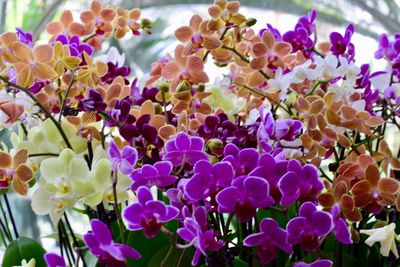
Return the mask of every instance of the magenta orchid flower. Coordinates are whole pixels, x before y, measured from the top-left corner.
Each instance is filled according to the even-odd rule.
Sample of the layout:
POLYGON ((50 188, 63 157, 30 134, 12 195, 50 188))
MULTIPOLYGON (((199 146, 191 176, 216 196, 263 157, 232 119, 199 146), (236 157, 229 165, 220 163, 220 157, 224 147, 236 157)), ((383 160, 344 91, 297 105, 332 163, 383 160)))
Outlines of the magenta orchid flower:
POLYGON ((142 186, 137 189, 137 196, 138 202, 131 205, 124 209, 123 213, 123 217, 125 218, 128 230, 143 230, 146 237, 151 238, 155 237, 159 232, 163 224, 177 217, 179 213, 178 209, 170 205, 166 205, 164 202, 157 200, 153 200, 153 197, 148 187, 142 186))
POLYGON ((128 259, 140 259, 141 255, 132 247, 114 242, 112 238, 112 234, 110 230, 106 224, 96 219, 91 220, 92 232, 83 235, 83 239, 85 243, 88 247, 90 252, 98 258, 100 264, 104 264, 107 266, 126 266, 125 261, 128 259))
POLYGON ((132 147, 128 146, 125 146, 120 152, 120 150, 114 141, 112 140, 110 143, 108 150, 108 155, 112 162, 112 167, 114 171, 120 170, 123 174, 128 175, 132 172, 137 161, 138 157, 138 153, 136 149, 132 147))

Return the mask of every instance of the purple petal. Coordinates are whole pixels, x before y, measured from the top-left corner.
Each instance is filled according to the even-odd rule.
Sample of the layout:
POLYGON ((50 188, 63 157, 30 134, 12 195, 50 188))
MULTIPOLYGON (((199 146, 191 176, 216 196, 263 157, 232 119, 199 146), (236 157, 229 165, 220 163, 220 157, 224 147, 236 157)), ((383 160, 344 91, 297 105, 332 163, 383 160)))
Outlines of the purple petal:
POLYGON ((297 217, 290 220, 287 225, 287 234, 288 232, 287 242, 290 244, 296 244, 300 243, 301 239, 301 234, 303 230, 304 226, 305 222, 306 224, 306 219, 302 217, 297 217))
POLYGON ((138 203, 134 203, 129 206, 123 210, 123 217, 126 219, 128 226, 127 228, 131 230, 136 230, 143 229, 143 228, 140 223, 141 223, 142 218, 145 211, 142 205, 138 203))
POLYGON ((316 205, 311 202, 306 202, 302 204, 299 210, 299 216, 307 218, 312 218, 317 209, 316 210, 316 205))
POLYGON ((191 199, 196 201, 199 200, 203 199, 207 197, 207 194, 205 194, 208 188, 208 181, 207 181, 205 176, 199 173, 197 174, 196 174, 186 183, 185 188, 185 192, 187 196, 191 199))
POLYGON ((246 246, 250 247, 254 246, 258 246, 263 244, 265 233, 255 233, 250 235, 243 240, 243 245, 246 246))
POLYGON ((342 243, 345 244, 352 244, 351 234, 347 225, 344 219, 343 218, 339 218, 341 219, 336 220, 334 224, 334 234, 337 240, 342 243))
POLYGON ((143 186, 139 188, 138 187, 137 194, 137 198, 139 202, 139 203, 144 204, 149 201, 153 200, 153 197, 150 191, 147 187, 143 186))
POLYGON ((250 176, 244 180, 244 184, 246 195, 248 195, 250 200, 251 200, 253 206, 261 208, 265 208, 268 206, 273 204, 273 200, 272 199, 269 195, 269 186, 266 180, 263 179, 258 177, 252 176, 254 177, 250 176))
POLYGON ((172 151, 176 151, 178 150, 175 144, 175 140, 168 140, 165 144, 165 150, 168 152, 172 151))
POLYGON ((117 159, 121 158, 121 155, 118 147, 112 139, 109 144, 108 153, 109 157, 112 159, 118 158, 117 159))
POLYGON ((192 135, 191 140, 190 150, 196 150, 200 151, 203 150, 204 145, 204 141, 201 137, 193 136, 192 135))
POLYGON ((199 151, 187 151, 185 154, 185 158, 188 164, 193 165, 197 162, 201 160, 208 160, 208 156, 203 152, 199 151))
POLYGON ((172 151, 167 153, 163 156, 163 160, 169 161, 171 162, 173 166, 178 166, 182 164, 183 162, 183 158, 184 154, 182 152, 178 151, 172 151))
POLYGON ((237 156, 240 150, 239 149, 237 146, 231 143, 230 143, 226 145, 224 149, 224 156, 231 155, 235 157, 237 156))
POLYGON ((277 228, 273 233, 273 241, 274 245, 287 253, 287 254, 291 254, 293 251, 292 246, 287 243, 287 232, 284 230, 280 228, 277 228))
POLYGON ((229 162, 217 162, 212 168, 212 173, 215 180, 217 180, 217 184, 221 186, 226 187, 230 185, 232 180, 233 180, 235 171, 234 170, 232 166, 229 162))
POLYGON ((167 212, 167 208, 165 204, 161 201, 157 200, 151 200, 146 203, 146 209, 150 211, 152 214, 156 214, 159 215, 160 218, 166 216, 167 212))
POLYGON ((211 175, 211 171, 212 165, 209 161, 205 160, 201 160, 197 162, 196 163, 194 166, 194 173, 200 173, 206 176, 210 176, 211 175))
POLYGON ((179 209, 178 209, 175 207, 168 205, 167 208, 167 212, 165 216, 159 218, 161 222, 166 222, 175 219, 179 214, 179 209))
POLYGON ((182 132, 178 134, 175 139, 175 144, 178 150, 185 151, 190 149, 191 141, 191 140, 187 134, 183 132, 182 132))
POLYGON ((322 236, 327 234, 331 231, 332 227, 332 218, 330 214, 326 212, 322 211, 316 211, 312 216, 312 221, 313 229, 317 232, 319 236, 322 236))
POLYGON ((123 149, 122 154, 122 158, 126 159, 133 167, 136 163, 138 158, 138 153, 136 149, 132 147, 128 146, 125 146, 123 149))
POLYGON ((95 237, 101 244, 106 245, 111 243, 112 241, 112 236, 110 231, 106 224, 97 219, 93 219, 91 222, 92 230, 95 237))
POLYGON ((291 172, 286 173, 281 179, 278 184, 280 192, 282 193, 282 197, 280 203, 282 205, 287 205, 291 204, 296 201, 299 197, 300 195, 300 191, 298 183, 299 183, 299 178, 297 174, 293 172, 289 171, 291 172))
POLYGON ((269 218, 265 218, 261 221, 260 226, 260 231, 267 233, 271 233, 272 232, 279 227, 278 223, 273 219, 269 218))
POLYGON ((196 235, 192 232, 190 231, 186 228, 181 228, 177 230, 177 234, 184 240, 188 242, 190 242, 194 239, 196 235))
POLYGON ((66 265, 64 258, 54 253, 46 253, 44 256, 46 262, 48 266, 49 267, 65 267, 66 265))
POLYGON ((146 164, 142 166, 141 171, 141 175, 147 178, 149 177, 156 176, 158 173, 157 169, 151 165, 147 164, 146 164))
POLYGON ((239 193, 236 187, 228 187, 219 192, 216 197, 216 200, 219 205, 218 210, 221 212, 232 212, 235 210, 235 206, 238 200, 239 193))
POLYGON ((98 241, 92 233, 88 233, 83 235, 83 239, 85 243, 90 250, 93 254, 100 254, 101 252, 101 250, 99 246, 100 245, 98 241))
POLYGON ((142 257, 140 253, 138 251, 131 247, 125 245, 119 244, 118 244, 113 245, 119 248, 119 249, 122 253, 126 260, 127 259, 134 259, 136 260, 141 258, 142 257))
POLYGON ((156 178, 155 185, 160 188, 168 186, 176 182, 178 178, 176 176, 170 175, 161 175, 163 176, 159 176, 156 178))
POLYGON ((154 166, 157 170, 159 175, 169 175, 171 172, 173 168, 173 165, 168 161, 163 161, 161 162, 156 162, 154 165, 154 166))

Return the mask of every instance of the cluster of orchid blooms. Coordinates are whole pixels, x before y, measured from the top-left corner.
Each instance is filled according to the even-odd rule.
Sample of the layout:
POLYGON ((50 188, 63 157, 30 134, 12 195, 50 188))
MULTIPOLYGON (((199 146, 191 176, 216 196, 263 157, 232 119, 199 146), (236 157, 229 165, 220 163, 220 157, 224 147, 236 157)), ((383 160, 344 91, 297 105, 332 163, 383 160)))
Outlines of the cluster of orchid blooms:
MULTIPOLYGON (((238 261, 255 266, 273 263, 280 254, 293 266, 341 266, 346 247, 364 246, 365 258, 369 247, 378 244, 383 260, 395 263, 398 257, 396 223, 400 208, 400 150, 387 140, 389 130, 397 136, 400 128, 400 37, 381 36, 375 58, 387 61, 387 70, 373 72, 368 64, 357 66, 354 60, 355 48, 351 40, 355 28, 350 24, 343 33, 331 32, 328 42, 316 43, 316 10, 300 18, 292 30, 282 34, 270 24, 259 32, 252 30, 255 20, 240 13, 238 1, 216 0, 208 9, 209 19, 194 15, 188 25, 176 29, 175 35, 179 42, 174 51, 153 64, 142 88, 136 78, 132 81, 129 68, 112 56, 105 62, 93 56, 106 38, 122 38, 127 34, 139 35, 152 29, 150 21, 142 18, 139 9, 103 7, 95 0, 80 16, 81 22, 74 21, 70 11, 63 11, 59 21, 48 23, 47 30, 51 37, 47 44, 35 45, 30 34, 21 30, 0 34, 0 126, 11 131, 11 149, 4 146, 0 154, 0 186, 3 195, 13 191, 22 196, 32 195, 32 210, 38 215, 49 215, 55 227, 69 223, 66 211, 84 213, 90 218, 92 231, 83 235, 83 243, 71 241, 77 255, 69 254, 64 243, 65 258, 53 253, 44 254, 48 267, 72 265, 74 256, 86 266, 84 254, 93 253, 101 266, 125 266, 128 260, 140 260, 140 244, 127 245, 126 235, 140 230, 149 241, 160 234, 171 239, 171 248, 190 254, 192 265, 231 266, 238 261), (221 68, 221 78, 212 83, 204 67, 210 61, 221 68), (336 249, 329 254, 321 253, 329 239, 336 243, 336 249)), ((35 266, 35 260, 25 259, 22 266, 35 266)), ((161 266, 168 260, 168 252, 161 266)))

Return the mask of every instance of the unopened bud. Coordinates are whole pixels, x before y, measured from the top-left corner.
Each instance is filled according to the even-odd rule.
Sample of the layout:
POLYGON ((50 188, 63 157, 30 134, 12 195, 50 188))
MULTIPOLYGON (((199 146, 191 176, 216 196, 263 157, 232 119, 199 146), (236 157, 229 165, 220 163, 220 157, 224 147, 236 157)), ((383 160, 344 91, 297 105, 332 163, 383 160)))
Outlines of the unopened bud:
POLYGON ((218 139, 214 138, 215 139, 211 139, 207 142, 207 146, 210 150, 212 154, 218 157, 223 155, 223 151, 224 145, 222 141, 218 139))
POLYGON ((256 24, 257 20, 254 18, 248 18, 246 21, 246 26, 250 27, 256 24))

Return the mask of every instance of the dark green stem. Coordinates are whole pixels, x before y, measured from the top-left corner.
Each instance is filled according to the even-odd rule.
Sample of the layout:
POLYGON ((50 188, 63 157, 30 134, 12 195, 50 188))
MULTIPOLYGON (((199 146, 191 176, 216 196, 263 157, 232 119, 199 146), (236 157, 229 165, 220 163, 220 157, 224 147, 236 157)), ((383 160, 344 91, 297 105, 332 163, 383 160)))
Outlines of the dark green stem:
POLYGON ((15 237, 18 239, 19 238, 18 229, 17 229, 13 214, 12 215, 12 211, 9 203, 8 198, 6 194, 3 195, 5 201, 8 212, 11 222, 13 226, 15 237))
POLYGON ((74 75, 74 71, 76 70, 72 70, 71 73, 71 80, 65 92, 64 96, 62 100, 58 122, 61 123, 61 121, 63 113, 66 103, 67 98, 72 87, 75 81, 74 75))

